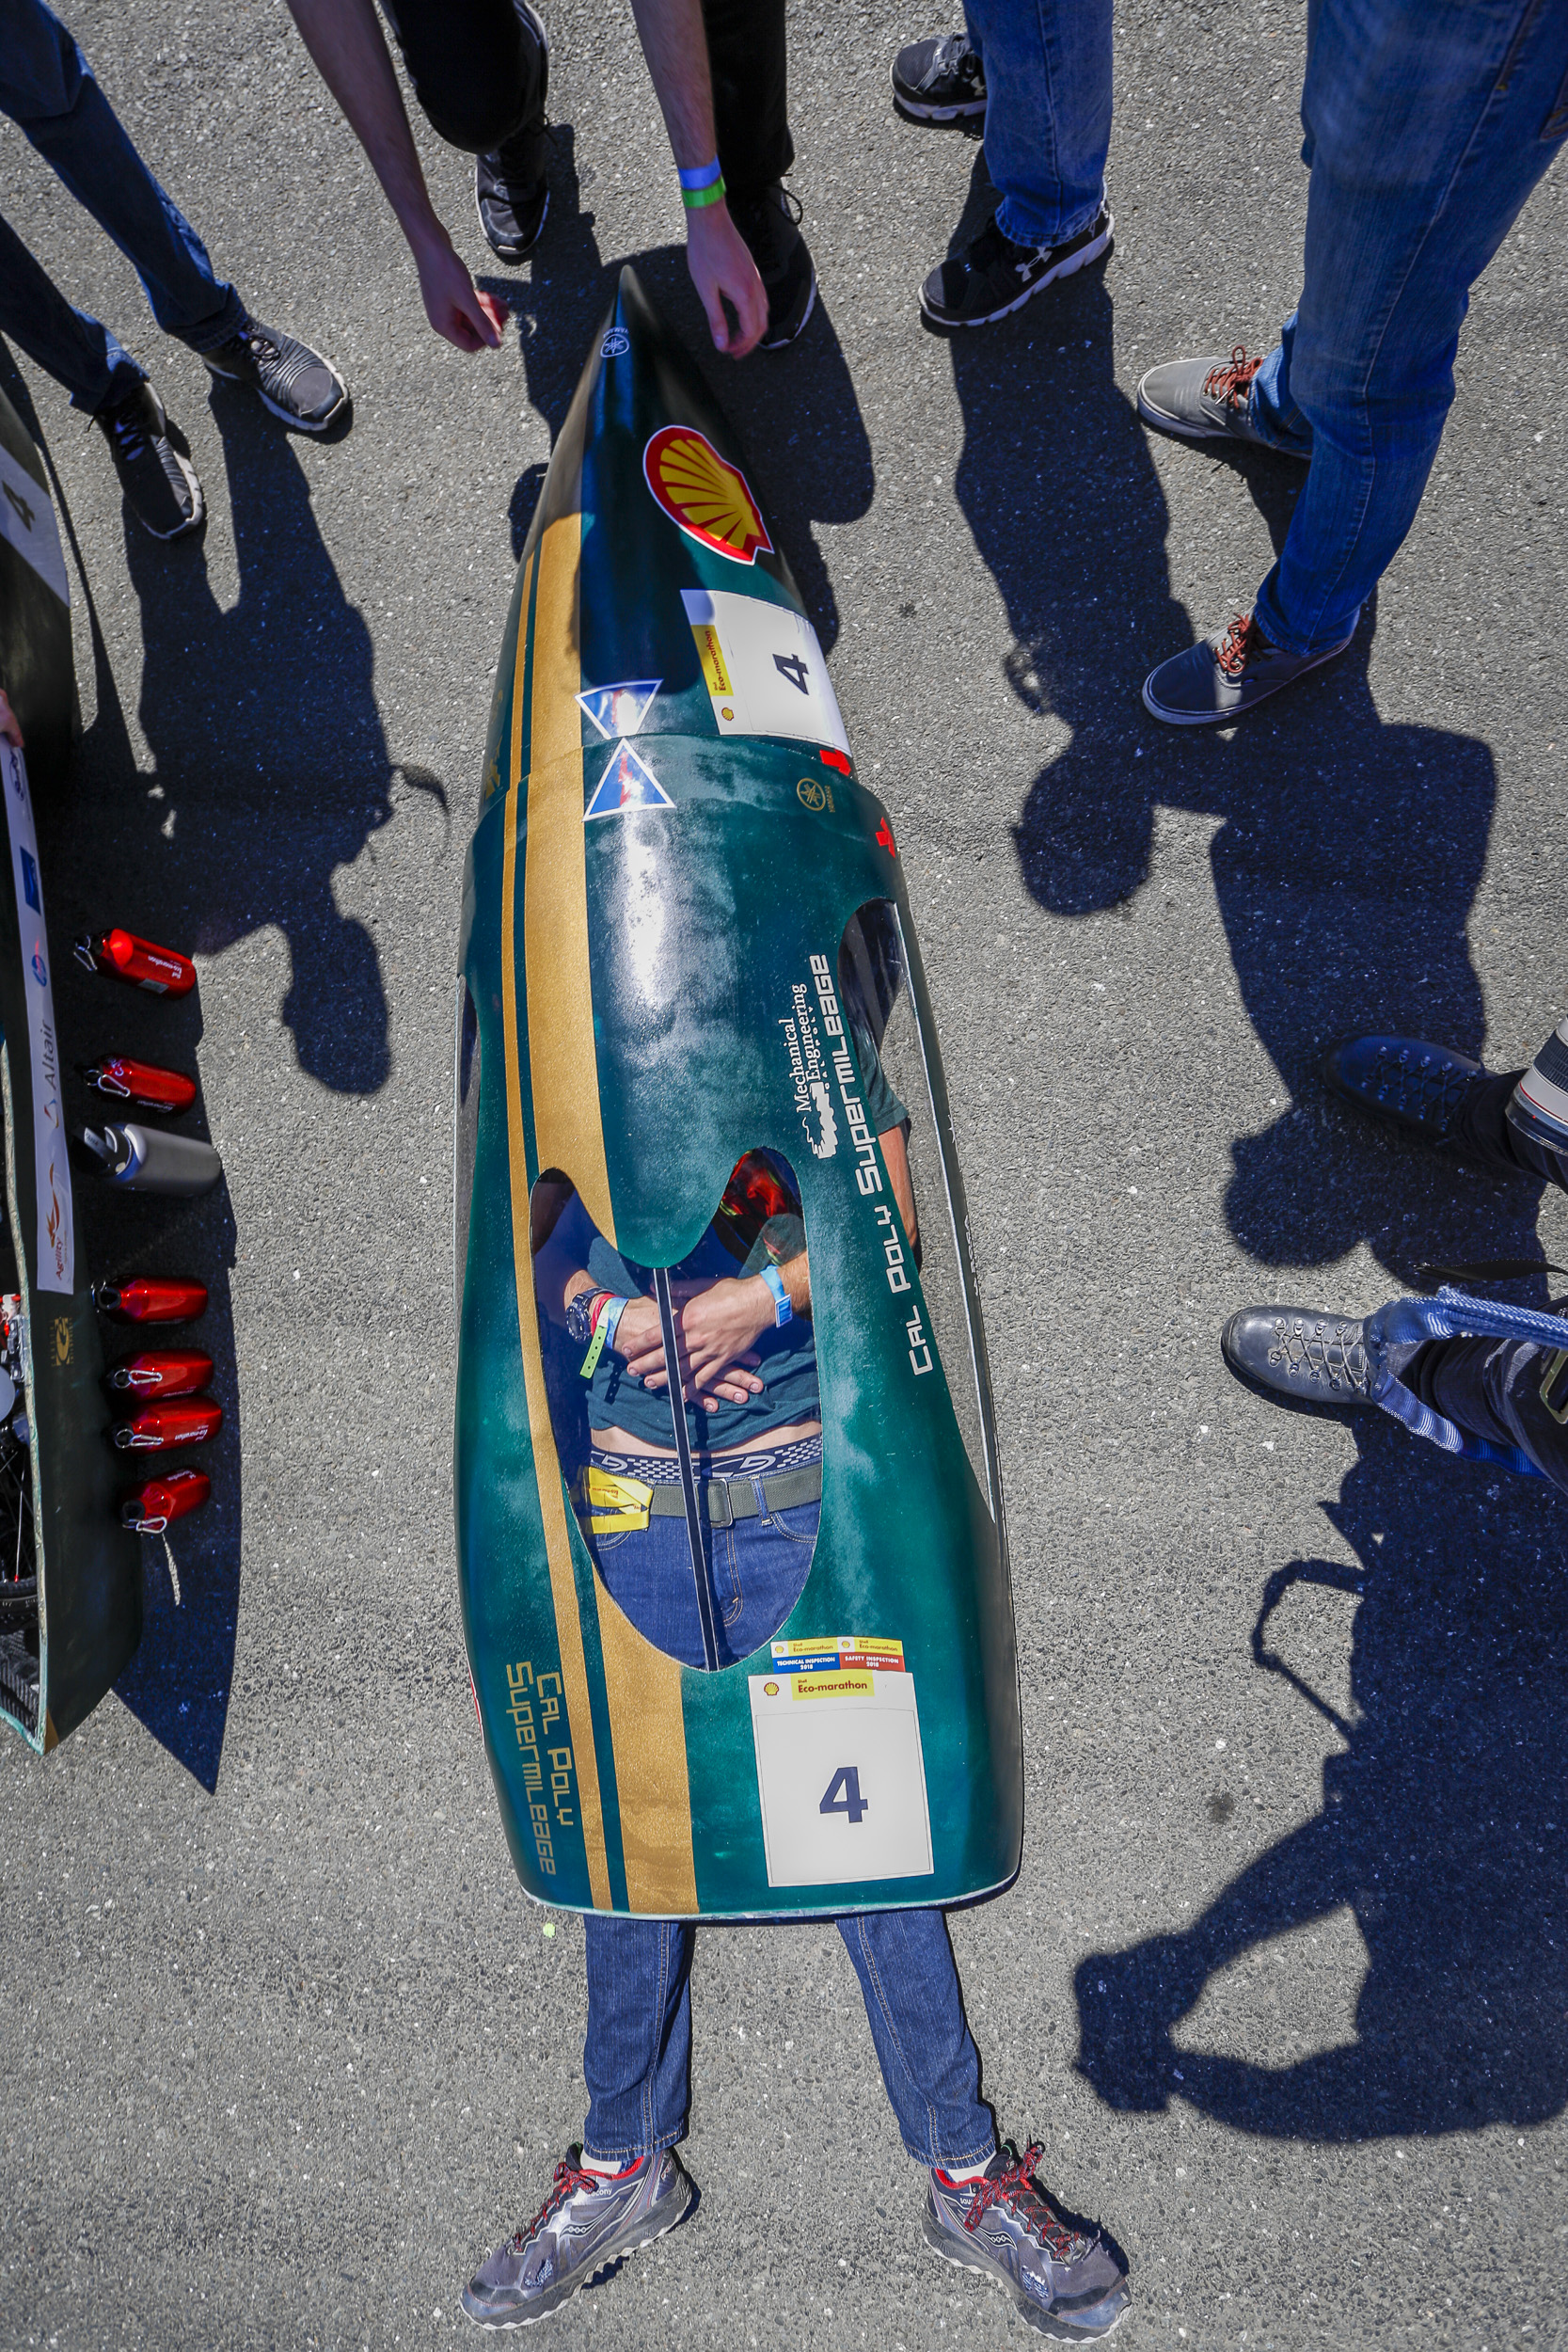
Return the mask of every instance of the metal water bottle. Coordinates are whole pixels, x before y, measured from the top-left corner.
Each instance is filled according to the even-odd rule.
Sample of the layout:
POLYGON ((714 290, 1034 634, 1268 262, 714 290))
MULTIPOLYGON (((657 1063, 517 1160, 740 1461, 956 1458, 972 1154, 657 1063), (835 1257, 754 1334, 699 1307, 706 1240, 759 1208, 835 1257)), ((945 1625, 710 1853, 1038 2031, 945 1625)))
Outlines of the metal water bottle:
POLYGON ((191 1108, 198 1092, 196 1082, 185 1074, 121 1056, 100 1056, 94 1063, 80 1070, 85 1083, 102 1095, 130 1103, 136 1107, 174 1115, 191 1108))
POLYGON ((132 1189, 173 1196, 192 1197, 208 1191, 222 1176, 222 1163, 217 1151, 209 1143, 133 1123, 108 1126, 100 1134, 90 1129, 83 1130, 82 1142, 98 1161, 111 1183, 132 1189))
POLYGON ((209 1298, 206 1286, 191 1279, 141 1277, 119 1284, 108 1283, 96 1286, 91 1294, 97 1311, 118 1322, 130 1323, 176 1324, 197 1319, 205 1312, 209 1298))
POLYGON ((120 1359, 105 1375, 111 1391, 131 1391, 143 1397, 182 1397, 195 1394, 205 1387, 214 1368, 211 1356, 195 1349, 147 1349, 120 1359))
POLYGON ((103 972, 159 995, 184 995, 194 987, 198 974, 191 959, 116 928, 101 934, 84 934, 74 943, 77 959, 88 971, 103 972))
POLYGON ((191 1468, 175 1468, 150 1478, 120 1498, 121 1523, 138 1534, 161 1534, 171 1524, 204 1505, 211 1495, 211 1481, 206 1472, 191 1468))
POLYGON ((109 1434, 118 1450, 170 1450, 208 1441, 217 1434, 223 1421, 222 1406, 207 1395, 189 1399, 156 1401, 145 1405, 128 1420, 115 1425, 109 1434))

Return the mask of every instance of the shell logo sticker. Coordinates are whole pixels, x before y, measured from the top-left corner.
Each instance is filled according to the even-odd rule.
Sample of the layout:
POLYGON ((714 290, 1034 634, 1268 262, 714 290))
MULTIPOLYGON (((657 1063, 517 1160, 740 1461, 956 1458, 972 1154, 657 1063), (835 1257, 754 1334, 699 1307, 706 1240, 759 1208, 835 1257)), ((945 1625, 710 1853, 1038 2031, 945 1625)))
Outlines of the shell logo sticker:
POLYGON ((757 554, 775 551, 752 489, 738 469, 721 457, 703 434, 688 426, 671 426, 655 433, 644 449, 643 470, 651 495, 684 532, 718 553, 739 563, 754 564, 757 554))

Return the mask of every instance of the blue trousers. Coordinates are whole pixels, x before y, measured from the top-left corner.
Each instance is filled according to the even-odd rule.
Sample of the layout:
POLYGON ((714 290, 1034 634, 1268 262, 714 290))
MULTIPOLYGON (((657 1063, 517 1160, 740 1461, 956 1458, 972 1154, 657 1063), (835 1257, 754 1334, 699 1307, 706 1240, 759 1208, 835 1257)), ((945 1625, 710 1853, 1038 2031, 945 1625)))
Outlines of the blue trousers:
MULTIPOLYGON (((159 326, 198 353, 215 348, 238 330, 245 312, 236 288, 215 278, 202 240, 149 171, 100 88, 77 42, 41 0, 0 0, 0 110, 9 116, 136 270, 159 326)), ((73 405, 92 414, 134 389, 146 373, 100 321, 70 304, 9 225, 0 218, 0 330, 71 392, 73 405)))
POLYGON ((1453 362, 1471 286, 1492 258, 1568 132, 1568 9, 1561 0, 1311 0, 1302 117, 1310 172, 1302 297, 1252 386, 1250 415, 1261 433, 1278 446, 1310 452, 1310 469, 1282 549, 1257 594, 1256 614, 1269 639, 1294 654, 1320 650, 1342 641, 1414 522, 1453 396, 1453 362))
POLYGON ((1112 0, 965 0, 968 38, 984 61, 987 90, 985 152, 988 170, 1002 198, 995 215, 1002 232, 1019 242, 1037 246, 1059 244, 1091 225, 1101 205, 1112 114, 1112 0))

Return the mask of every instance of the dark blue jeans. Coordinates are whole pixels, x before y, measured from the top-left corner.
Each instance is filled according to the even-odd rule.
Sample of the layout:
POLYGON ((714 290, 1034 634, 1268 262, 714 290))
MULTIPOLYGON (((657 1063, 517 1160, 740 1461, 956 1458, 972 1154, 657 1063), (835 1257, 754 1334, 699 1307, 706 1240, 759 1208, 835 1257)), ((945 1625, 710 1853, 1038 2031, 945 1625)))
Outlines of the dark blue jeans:
POLYGON ((1560 0, 1311 0, 1302 115, 1310 176, 1301 302, 1253 382, 1250 417, 1275 445, 1310 453, 1310 469, 1280 555, 1259 590, 1255 612, 1268 638, 1291 653, 1320 651, 1342 641, 1414 522, 1453 396, 1453 361, 1470 292, 1568 133, 1568 12, 1560 0))
POLYGON ((1475 1437, 1497 1446, 1518 1448, 1559 1490, 1568 1494, 1568 1420, 1558 1417, 1568 1414, 1568 1363, 1557 1352, 1513 1339, 1463 1337, 1428 1343, 1400 1375, 1422 1401, 1475 1437))
POLYGON ((966 0, 965 13, 969 40, 984 60, 987 92, 984 141, 987 168, 1002 199, 995 215, 1002 232, 1020 243, 1044 246, 1069 241, 1092 224, 1105 197, 1104 172, 1112 121, 1112 0, 966 0))
MULTIPOLYGON (((727 1528, 704 1525, 705 1563, 722 1667, 748 1658, 779 1631, 804 1589, 820 1514, 819 1502, 770 1514, 761 1512, 760 1482, 755 1482, 760 1513, 727 1528)), ((646 1530, 587 1537, 601 1575, 618 1605, 648 1641, 689 1666, 703 1667, 705 1658, 689 1538, 684 1515, 651 1518, 646 1530)))
MULTIPOLYGON (((996 2145, 993 2117, 979 2096, 979 2057, 969 2030, 943 1915, 935 1909, 847 1915, 837 1922, 861 1984, 878 2058, 905 2146, 919 2164, 949 2168, 985 2162, 996 2145)), ((585 1919, 588 2002, 584 2072, 590 2100, 583 2146, 597 2158, 626 2162, 648 2151, 670 2147, 685 2135, 689 2094, 691 1924, 590 1915, 585 1919)), ((783 2105, 814 2066, 809 2055, 769 2069, 770 2084, 783 2105)))
MULTIPOLYGON (((198 353, 215 348, 237 331, 245 312, 235 287, 216 279, 201 239, 147 168, 99 87, 76 41, 41 0, 0 0, 0 111, 7 113, 135 268, 159 326, 198 353)), ((0 219, 0 330, 69 390, 74 405, 91 414, 133 389, 146 373, 100 321, 70 305, 8 224, 0 219)))

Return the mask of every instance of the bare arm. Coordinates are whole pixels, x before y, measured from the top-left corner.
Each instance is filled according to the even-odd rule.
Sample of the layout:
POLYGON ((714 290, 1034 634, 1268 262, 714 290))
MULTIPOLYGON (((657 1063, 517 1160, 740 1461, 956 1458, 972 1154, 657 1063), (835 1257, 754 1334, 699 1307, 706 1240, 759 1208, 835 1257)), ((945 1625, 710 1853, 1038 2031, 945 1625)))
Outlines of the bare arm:
POLYGON ((908 1240, 918 1263, 919 1241, 916 1210, 909 1163, 905 1127, 901 1124, 883 1133, 879 1139, 894 1195, 902 1217, 908 1240))
MULTIPOLYGON (((658 98, 677 167, 695 168, 709 163, 717 151, 708 56, 700 0, 633 0, 633 9, 643 51, 658 98)), ((687 213, 689 268, 706 312, 715 347, 739 359, 753 348, 767 326, 767 298, 751 255, 721 200, 687 213), (736 311, 739 326, 733 334, 723 307, 726 298, 736 311)))
POLYGON ((465 352, 499 345, 506 313, 492 296, 477 292, 431 203, 395 75, 372 0, 286 0, 306 46, 360 142, 410 246, 431 326, 465 352))

